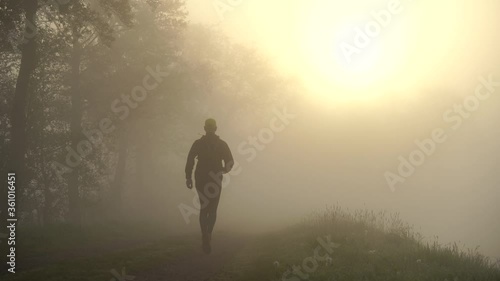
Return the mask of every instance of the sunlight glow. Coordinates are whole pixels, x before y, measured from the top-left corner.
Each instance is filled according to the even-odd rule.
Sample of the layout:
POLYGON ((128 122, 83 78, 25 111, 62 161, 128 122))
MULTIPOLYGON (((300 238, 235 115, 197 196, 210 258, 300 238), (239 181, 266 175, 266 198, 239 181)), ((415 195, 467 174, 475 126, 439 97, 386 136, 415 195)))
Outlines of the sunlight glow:
MULTIPOLYGON (((399 25, 383 27, 379 25, 378 33, 370 37, 365 31, 365 26, 374 20, 370 16, 354 20, 354 16, 333 18, 323 4, 312 9, 308 21, 308 27, 304 32, 306 45, 305 50, 309 57, 309 72, 312 76, 308 82, 316 85, 310 85, 322 94, 326 98, 336 100, 368 99, 376 97, 382 92, 388 90, 387 84, 388 80, 400 81, 397 75, 401 72, 400 68, 405 59, 406 41, 404 32, 407 22, 399 18, 399 25), (363 35, 364 45, 356 45, 354 39, 363 35), (329 94, 326 89, 332 90, 329 94)), ((393 15, 392 21, 398 20, 393 15)))
POLYGON ((401 0, 396 13, 392 13, 389 19, 383 15, 394 1, 382 0, 343 2, 327 0, 277 0, 272 2, 260 0, 246 2, 232 13, 224 23, 224 28, 236 38, 242 38, 243 43, 252 45, 266 53, 274 65, 286 75, 292 75, 303 81, 308 88, 308 96, 321 102, 335 103, 341 101, 383 102, 394 95, 412 95, 423 87, 435 87, 439 85, 449 85, 455 82, 452 73, 460 70, 442 66, 454 64, 452 60, 473 58, 476 53, 464 58, 468 48, 477 46, 480 42, 471 41, 463 42, 462 31, 471 29, 475 21, 463 22, 463 13, 475 5, 466 8, 467 3, 448 0, 432 2, 401 0), (366 31, 367 27, 372 33, 370 42, 353 54, 350 62, 340 48, 343 42, 353 45, 358 29, 366 31), (366 27, 375 19, 374 12, 379 15, 380 30, 373 26, 366 27))

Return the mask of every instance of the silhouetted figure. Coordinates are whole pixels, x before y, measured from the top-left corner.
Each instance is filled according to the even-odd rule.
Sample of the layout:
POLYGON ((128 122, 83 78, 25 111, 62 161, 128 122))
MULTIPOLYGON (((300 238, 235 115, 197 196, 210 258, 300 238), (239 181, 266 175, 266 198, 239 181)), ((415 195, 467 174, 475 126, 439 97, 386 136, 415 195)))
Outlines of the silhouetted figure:
POLYGON ((215 224, 217 209, 221 193, 223 174, 227 173, 232 169, 234 162, 231 152, 226 142, 220 139, 215 133, 217 128, 215 119, 206 119, 204 129, 207 134, 195 141, 190 150, 185 168, 186 176, 186 185, 190 190, 193 186, 192 177, 192 172, 195 158, 197 158, 197 164, 195 174, 195 184, 200 200, 200 216, 199 220, 202 233, 202 245, 203 251, 207 254, 211 252, 211 236, 215 224))

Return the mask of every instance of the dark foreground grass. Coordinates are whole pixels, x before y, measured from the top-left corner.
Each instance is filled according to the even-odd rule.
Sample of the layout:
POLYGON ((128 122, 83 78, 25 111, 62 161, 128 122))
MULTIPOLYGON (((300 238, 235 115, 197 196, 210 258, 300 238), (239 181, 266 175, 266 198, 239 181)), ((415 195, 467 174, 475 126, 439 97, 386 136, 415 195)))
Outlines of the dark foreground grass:
POLYGON ((117 281, 132 280, 131 277, 136 273, 155 268, 169 262, 190 251, 197 245, 198 236, 166 236, 164 231, 154 225, 142 224, 135 224, 131 225, 107 223, 80 228, 73 227, 66 225, 57 225, 45 228, 31 227, 18 228, 16 274, 7 273, 0 275, 0 281, 31 281, 35 280, 52 281, 109 281, 113 279, 117 281), (124 276, 128 276, 125 280, 124 276))
MULTIPOLYGON (((423 241, 422 237, 396 215, 366 211, 345 211, 338 207, 333 207, 324 212, 315 214, 295 225, 277 232, 251 238, 244 248, 235 255, 210 281, 265 281, 269 280, 366 281, 419 281, 426 280, 449 281, 500 281, 500 269, 475 250, 462 250, 455 244, 441 247, 437 242, 428 243, 423 241)), ((0 274, 1 281, 30 281, 34 280, 53 281, 116 281, 141 280, 132 276, 164 267, 184 257, 185 266, 192 266, 188 257, 199 252, 199 235, 167 236, 165 229, 159 229, 157 225, 139 224, 128 225, 107 223, 83 228, 74 228, 64 225, 41 228, 18 228, 17 263, 16 274, 0 274)))
MULTIPOLYGON (((350 212, 334 206, 323 213, 313 215, 299 224, 279 232, 262 236, 253 240, 221 273, 213 277, 209 281, 224 281, 307 280, 389 281, 393 280, 412 281, 433 280, 446 281, 464 281, 469 280, 500 281, 500 269, 485 257, 474 250, 461 250, 457 245, 441 246, 436 242, 424 243, 422 237, 396 215, 389 215, 384 212, 376 213, 367 210, 350 212), (332 260, 315 258, 315 249, 321 245, 317 238, 327 241, 326 237, 330 237, 330 242, 335 244, 328 255, 332 260)), ((318 254, 323 257, 326 252, 322 247, 318 254)))

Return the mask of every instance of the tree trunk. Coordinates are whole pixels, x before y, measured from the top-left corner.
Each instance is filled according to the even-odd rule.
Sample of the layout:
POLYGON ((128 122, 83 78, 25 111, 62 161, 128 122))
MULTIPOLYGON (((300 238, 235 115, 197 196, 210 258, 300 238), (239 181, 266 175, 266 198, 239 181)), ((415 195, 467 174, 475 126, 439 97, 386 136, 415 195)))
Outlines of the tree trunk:
MULTIPOLYGON (((38 0, 26 0, 23 2, 25 15, 25 33, 23 45, 20 46, 21 50, 21 60, 19 72, 14 93, 13 106, 11 114, 11 131, 10 150, 6 167, 8 171, 16 173, 16 195, 21 196, 24 185, 27 181, 21 181, 26 178, 24 165, 26 148, 26 107, 30 81, 37 64, 37 59, 36 55, 37 47, 37 41, 36 15, 38 7, 38 0)), ((1 225, 0 235, 3 236, 6 231, 5 224, 7 220, 7 186, 1 188, 2 192, 2 200, 0 213, 1 225)), ((2 253, 6 252, 7 243, 4 239, 0 245, 0 249, 2 253)), ((3 255, 2 262, 7 261, 3 255)), ((6 178, 7 175, 1 175, 6 178)))
POLYGON ((12 133, 10 159, 10 170, 16 172, 18 177, 17 181, 18 187, 22 188, 19 181, 23 176, 24 164, 26 148, 26 107, 30 82, 32 74, 37 65, 36 48, 37 50, 36 33, 36 16, 38 0, 27 0, 23 2, 26 15, 26 22, 30 22, 31 24, 26 23, 24 44, 21 47, 21 62, 14 95, 13 106, 11 118, 12 126, 12 133))
MULTIPOLYGON (((71 129, 71 147, 76 151, 78 151, 77 146, 82 139, 82 127, 81 123, 83 114, 83 100, 80 89, 80 69, 82 50, 79 41, 79 37, 78 30, 74 22, 73 33, 73 48, 71 60, 71 90, 72 94, 71 99, 72 105, 70 131, 71 129)), ((80 167, 75 167, 69 177, 68 185, 69 215, 70 222, 76 225, 81 225, 81 215, 79 187, 80 187, 79 174, 80 167)))

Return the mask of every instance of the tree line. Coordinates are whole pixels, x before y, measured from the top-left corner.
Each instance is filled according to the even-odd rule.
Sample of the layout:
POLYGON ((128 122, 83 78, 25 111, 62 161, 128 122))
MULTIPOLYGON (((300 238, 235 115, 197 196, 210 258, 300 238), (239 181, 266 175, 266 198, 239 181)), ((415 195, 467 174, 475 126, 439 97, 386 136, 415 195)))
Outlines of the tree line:
POLYGON ((212 27, 190 24, 185 2, 181 0, 118 0, 114 1, 100 0, 0 0, 0 7, 0 51, 1 93, 0 114, 2 170, 16 172, 21 219, 29 223, 48 225, 59 221, 80 225, 96 217, 120 218, 126 215, 127 205, 126 189, 134 193, 135 199, 152 204, 161 204, 155 197, 159 183, 180 175, 175 159, 182 159, 193 136, 184 128, 197 124, 211 112, 221 112, 231 121, 242 117, 265 118, 265 113, 298 91, 299 87, 295 82, 278 74, 264 57, 255 50, 234 42, 212 27))

